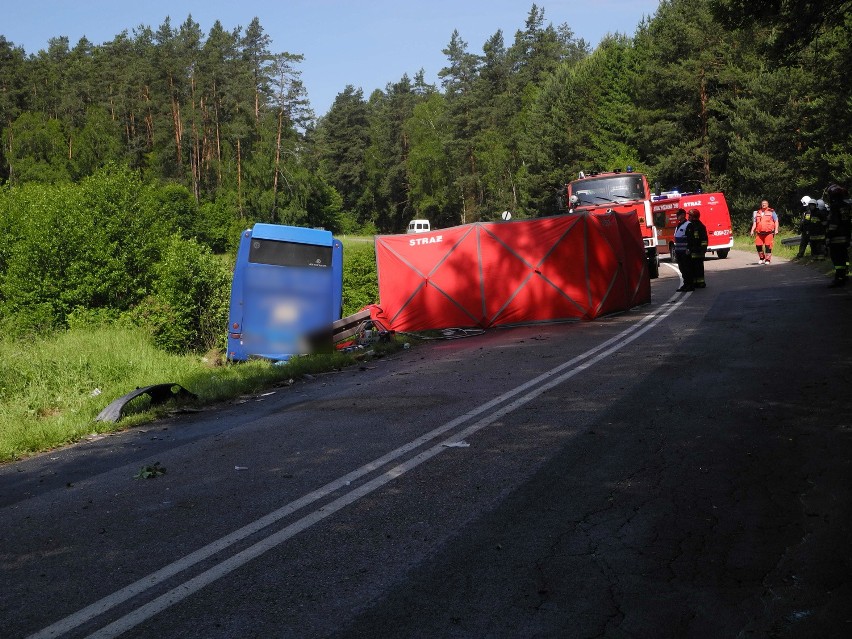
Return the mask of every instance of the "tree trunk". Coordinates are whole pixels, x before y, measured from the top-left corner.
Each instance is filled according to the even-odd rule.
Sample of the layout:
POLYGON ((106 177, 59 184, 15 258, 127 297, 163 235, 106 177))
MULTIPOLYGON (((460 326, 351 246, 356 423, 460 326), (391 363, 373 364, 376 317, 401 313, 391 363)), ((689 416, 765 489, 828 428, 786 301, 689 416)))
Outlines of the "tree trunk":
POLYGON ((190 159, 193 193, 196 201, 200 201, 200 180, 201 162, 200 143, 198 127, 198 114, 200 110, 200 105, 196 105, 195 96, 195 92, 196 88, 194 76, 192 76, 190 84, 191 113, 192 133, 192 149, 190 159))
POLYGON ((146 84, 143 89, 143 96, 146 106, 145 125, 146 123, 146 139, 147 147, 149 150, 153 149, 154 142, 153 131, 153 117, 150 106, 151 102, 149 88, 146 84))
POLYGON ((7 155, 8 161, 7 161, 9 172, 9 179, 10 183, 14 183, 13 151, 13 135, 11 123, 11 119, 7 125, 8 135, 7 155))
POLYGON ((274 165, 273 190, 273 199, 272 222, 275 223, 277 216, 278 192, 278 179, 280 163, 281 147, 281 142, 284 110, 279 108, 276 141, 276 149, 274 165))
POLYGON ((178 167, 182 166, 182 152, 181 148, 182 142, 182 127, 179 104, 176 98, 173 77, 169 76, 169 84, 171 97, 172 111, 176 149, 176 159, 178 167))
POLYGON ((709 98, 707 91, 705 71, 703 69, 701 73, 700 90, 701 114, 701 146, 703 150, 702 164, 703 162, 703 184, 709 184, 711 176, 710 162, 708 110, 709 98))
POLYGON ((518 201, 517 188, 513 178, 513 174, 509 166, 506 169, 508 178, 510 182, 512 194, 512 203, 513 211, 517 211, 519 207, 518 206, 518 201))
POLYGON ((242 203, 241 188, 241 142, 238 136, 236 145, 237 155, 237 187, 238 209, 241 218, 245 217, 242 203))
POLYGON ((217 173, 217 186, 221 187, 222 181, 222 163, 221 142, 220 119, 220 102, 217 95, 216 86, 214 81, 214 96, 216 96, 214 103, 214 109, 213 113, 214 117, 216 151, 217 173))

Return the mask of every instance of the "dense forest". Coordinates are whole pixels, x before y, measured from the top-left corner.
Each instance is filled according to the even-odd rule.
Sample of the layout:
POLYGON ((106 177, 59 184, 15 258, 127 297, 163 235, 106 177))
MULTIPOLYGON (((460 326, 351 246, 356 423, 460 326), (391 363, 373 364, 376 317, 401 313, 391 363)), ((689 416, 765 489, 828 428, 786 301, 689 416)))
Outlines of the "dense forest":
POLYGON ((81 317, 141 318, 151 322, 168 348, 203 348, 206 323, 214 326, 227 297, 227 258, 241 231, 255 221, 322 227, 337 233, 400 233, 412 217, 428 217, 436 228, 496 218, 506 209, 521 218, 556 214, 560 189, 579 171, 635 167, 666 188, 725 190, 739 228, 762 197, 790 216, 804 193, 818 198, 830 182, 848 183, 852 174, 852 90, 852 0, 662 0, 656 13, 629 35, 611 34, 594 49, 565 24, 554 26, 534 3, 512 37, 497 31, 475 52, 456 30, 449 37, 438 86, 425 83, 423 70, 391 81, 367 97, 355 86, 342 87, 328 113, 316 119, 300 77, 301 54, 276 51, 257 18, 244 28, 227 29, 217 21, 207 33, 190 17, 177 27, 167 19, 155 30, 142 26, 99 45, 57 37, 33 54, 0 36, 0 305, 3 325, 66 327, 81 317))

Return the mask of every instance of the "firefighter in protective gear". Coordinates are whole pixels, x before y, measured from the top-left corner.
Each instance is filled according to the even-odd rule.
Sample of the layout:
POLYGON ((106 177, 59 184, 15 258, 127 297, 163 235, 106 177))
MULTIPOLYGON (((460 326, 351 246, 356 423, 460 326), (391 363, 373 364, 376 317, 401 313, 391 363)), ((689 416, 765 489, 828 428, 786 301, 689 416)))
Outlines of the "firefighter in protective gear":
POLYGON ((689 248, 689 252, 692 262, 693 287, 697 288, 706 288, 704 269, 704 264, 705 256, 708 246, 708 236, 706 226, 700 221, 700 210, 691 208, 688 212, 688 217, 690 228, 694 231, 688 236, 689 248))
POLYGON ((774 209, 770 208, 767 200, 763 200, 759 209, 753 212, 753 223, 750 231, 750 235, 755 237, 755 244, 759 259, 759 263, 768 265, 771 261, 772 247, 775 234, 779 232, 779 222, 778 217, 774 209))
POLYGON ((811 255, 817 259, 824 259, 825 247, 825 231, 827 212, 824 203, 821 209, 818 200, 813 199, 808 196, 804 196, 801 201, 804 207, 800 222, 800 230, 801 237, 796 259, 803 258, 809 243, 811 247, 811 255))
POLYGON ((848 275, 849 265, 849 254, 850 236, 852 236, 852 201, 846 188, 836 184, 831 184, 826 191, 829 201, 829 211, 826 235, 830 257, 834 266, 834 279, 830 287, 836 287, 845 286, 848 275))
POLYGON ((694 233, 690 223, 687 219, 687 215, 685 209, 677 209, 676 213, 677 221, 674 233, 674 240, 675 258, 679 267, 683 281, 683 285, 676 290, 679 292, 687 292, 694 291, 692 268, 693 268, 692 260, 689 247, 694 243, 694 233))
POLYGON ((820 199, 816 201, 816 212, 811 217, 810 235, 812 255, 817 248, 816 260, 823 260, 827 254, 826 243, 826 230, 828 222, 828 209, 823 200, 820 199))
POLYGON ((804 206, 799 225, 800 241, 798 251, 794 259, 801 259, 804 255, 807 246, 809 242, 809 238, 807 222, 810 216, 810 212, 808 208, 811 202, 816 202, 810 196, 806 195, 801 198, 802 207, 804 206))

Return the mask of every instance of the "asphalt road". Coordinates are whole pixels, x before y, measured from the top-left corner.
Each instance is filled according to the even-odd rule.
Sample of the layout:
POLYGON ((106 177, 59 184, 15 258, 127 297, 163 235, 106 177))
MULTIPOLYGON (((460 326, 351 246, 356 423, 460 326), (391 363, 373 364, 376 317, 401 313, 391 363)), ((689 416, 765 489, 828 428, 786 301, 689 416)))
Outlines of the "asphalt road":
POLYGON ((664 263, 649 306, 598 321, 497 330, 466 339, 430 342, 367 365, 0 467, 0 634, 4 637, 684 637, 852 637, 852 399, 852 289, 828 289, 825 277, 804 266, 782 262, 759 267, 754 254, 734 251, 727 260, 707 259, 707 289, 677 295, 677 275, 664 263), (158 461, 167 473, 154 479, 133 479, 141 467, 158 461))

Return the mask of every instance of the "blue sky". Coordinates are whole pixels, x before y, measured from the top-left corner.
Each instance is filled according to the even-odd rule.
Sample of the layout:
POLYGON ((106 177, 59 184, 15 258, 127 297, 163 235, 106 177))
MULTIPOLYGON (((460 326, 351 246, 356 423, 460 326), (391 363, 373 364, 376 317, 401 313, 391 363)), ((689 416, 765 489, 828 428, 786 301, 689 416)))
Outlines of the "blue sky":
MULTIPOLYGON (((218 18, 226 30, 247 26, 255 16, 271 39, 271 51, 301 54, 306 58, 300 66, 309 100, 317 115, 323 115, 347 84, 362 88, 365 96, 408 74, 411 78, 423 67, 427 82, 438 84, 437 72, 447 63, 442 51, 449 42, 454 28, 468 45, 468 52, 479 54, 487 39, 501 29, 507 47, 513 42, 515 31, 522 29, 533 2, 529 0, 282 0, 266 2, 247 0, 145 0, 136 3, 123 0, 13 0, 4 7, 0 34, 30 54, 46 47, 50 37, 67 36, 72 47, 83 35, 96 44, 111 40, 119 33, 145 24, 155 29, 169 16, 174 27, 191 15, 206 34, 218 18)), ((536 4, 545 10, 545 21, 557 26, 566 22, 576 35, 595 46, 608 32, 632 35, 641 18, 655 13, 660 0, 537 0, 536 4)))

